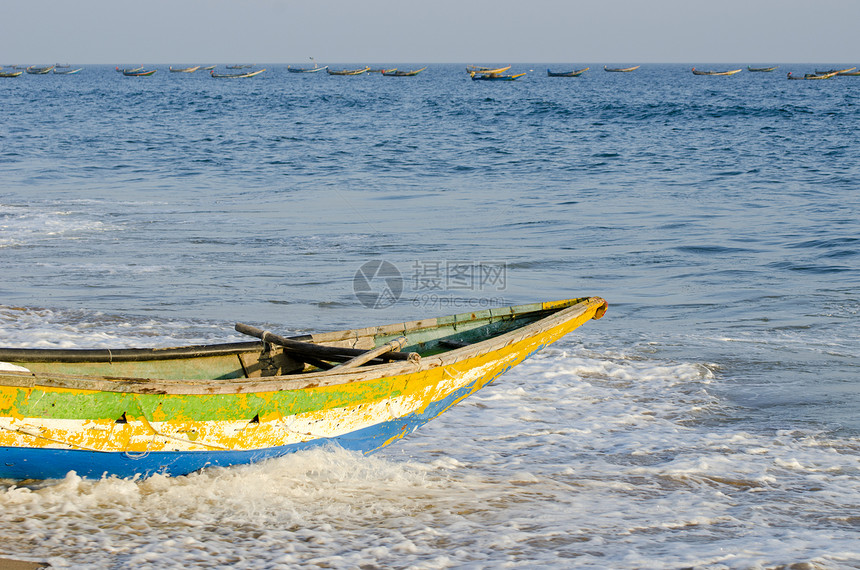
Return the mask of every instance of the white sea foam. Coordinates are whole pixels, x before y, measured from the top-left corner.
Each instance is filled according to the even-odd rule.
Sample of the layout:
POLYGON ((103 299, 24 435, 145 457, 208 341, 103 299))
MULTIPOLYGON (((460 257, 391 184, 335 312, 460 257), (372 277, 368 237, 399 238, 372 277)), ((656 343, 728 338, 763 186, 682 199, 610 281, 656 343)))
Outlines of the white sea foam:
POLYGON ((249 339, 225 329, 224 323, 178 321, 158 321, 135 315, 114 315, 80 310, 9 306, 0 304, 0 346, 24 348, 88 348, 159 347, 232 341, 249 339))
POLYGON ((0 248, 25 246, 48 239, 55 239, 59 237, 66 239, 75 239, 84 235, 111 231, 114 227, 80 211, 60 210, 51 207, 45 208, 25 207, 4 204, 0 204, 0 248))
POLYGON ((713 568, 762 568, 805 562, 817 568, 848 568, 860 558, 856 540, 856 507, 860 493, 860 463, 851 443, 808 431, 751 432, 732 422, 732 405, 709 392, 720 377, 704 364, 649 360, 616 352, 606 358, 564 342, 565 349, 540 354, 404 440, 370 458, 335 448, 310 451, 258 465, 205 471, 188 477, 86 481, 71 474, 61 481, 25 487, 7 486, 0 496, 6 522, 0 537, 9 554, 40 552, 57 567, 109 567, 174 568, 185 567, 288 568, 304 566, 446 568, 450 567, 713 568))

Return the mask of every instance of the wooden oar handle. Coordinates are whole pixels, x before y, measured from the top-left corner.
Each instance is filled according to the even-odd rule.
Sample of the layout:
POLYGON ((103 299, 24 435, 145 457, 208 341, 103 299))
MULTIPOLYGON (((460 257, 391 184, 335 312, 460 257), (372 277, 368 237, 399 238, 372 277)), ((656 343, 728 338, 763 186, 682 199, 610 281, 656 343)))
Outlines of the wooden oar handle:
POLYGON ((351 359, 332 368, 332 372, 357 367, 381 355, 392 352, 401 348, 407 343, 407 337, 400 337, 385 344, 356 356, 351 359))
MULTIPOLYGON (((236 322, 235 331, 261 339, 262 341, 278 345, 289 351, 324 359, 342 360, 363 355, 368 351, 360 349, 327 346, 298 341, 249 325, 236 322)), ((393 351, 383 352, 385 358, 391 360, 403 360, 415 363, 420 362, 420 356, 416 353, 393 351)))

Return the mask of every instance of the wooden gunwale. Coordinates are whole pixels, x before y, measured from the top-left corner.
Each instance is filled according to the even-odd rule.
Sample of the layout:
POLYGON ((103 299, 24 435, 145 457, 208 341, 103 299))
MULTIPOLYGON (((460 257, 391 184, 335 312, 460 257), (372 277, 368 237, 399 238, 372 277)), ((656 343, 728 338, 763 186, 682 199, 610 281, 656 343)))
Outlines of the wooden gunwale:
MULTIPOLYGON (((203 379, 199 380, 75 375, 51 373, 16 372, 0 372, 0 385, 33 388, 65 389, 153 395, 203 395, 257 393, 297 390, 362 382, 397 376, 418 374, 440 366, 450 366, 474 358, 539 335, 568 321, 576 320, 591 312, 591 318, 601 318, 607 302, 598 296, 562 301, 570 304, 564 308, 554 309, 549 303, 508 308, 521 310, 517 314, 529 314, 522 309, 528 307, 545 314, 537 320, 519 328, 464 347, 422 357, 419 365, 408 361, 397 361, 344 371, 333 375, 329 370, 258 378, 203 379)), ((440 319, 430 319, 377 327, 311 335, 314 342, 356 339, 370 335, 385 343, 396 336, 404 335, 441 324, 451 324, 447 319, 464 316, 456 315, 440 319)), ((497 315, 490 313, 489 318, 513 316, 513 312, 500 311, 497 315)), ((1 350, 0 359, 9 360, 1 350)), ((258 346, 263 343, 243 343, 258 346)))

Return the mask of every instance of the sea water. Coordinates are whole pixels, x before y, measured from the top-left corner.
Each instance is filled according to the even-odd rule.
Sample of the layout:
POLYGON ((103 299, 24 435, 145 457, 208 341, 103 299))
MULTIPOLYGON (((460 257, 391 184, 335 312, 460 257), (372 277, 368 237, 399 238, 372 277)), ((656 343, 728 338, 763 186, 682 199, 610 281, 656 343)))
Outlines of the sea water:
POLYGON ((604 73, 596 63, 580 78, 547 78, 543 64, 512 67, 528 75, 515 82, 472 82, 461 65, 433 65, 416 77, 298 75, 277 64, 250 80, 216 80, 204 74, 170 74, 164 64, 152 78, 126 78, 108 66, 88 66, 76 76, 25 76, 0 82, 0 345, 16 347, 139 347, 244 340, 232 327, 238 321, 292 334, 390 323, 521 303, 594 295, 608 299, 609 310, 405 439, 368 458, 335 448, 310 451, 262 464, 137 480, 0 481, 0 554, 71 568, 310 568, 860 568, 860 256, 860 78, 787 82, 784 72, 807 73, 815 66, 784 65, 776 72, 700 78, 681 65, 645 65, 634 73, 604 73))

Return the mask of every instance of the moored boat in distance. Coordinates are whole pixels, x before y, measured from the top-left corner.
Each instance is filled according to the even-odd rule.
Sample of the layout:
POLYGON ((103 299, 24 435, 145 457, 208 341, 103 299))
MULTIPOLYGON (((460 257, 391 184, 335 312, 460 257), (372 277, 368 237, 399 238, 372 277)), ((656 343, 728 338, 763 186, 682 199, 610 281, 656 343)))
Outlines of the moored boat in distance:
POLYGON ((54 74, 65 75, 71 75, 76 74, 83 70, 83 68, 69 69, 57 69, 56 67, 53 71, 54 74))
POLYGON ((19 71, 15 70, 17 71, 0 71, 0 78, 12 78, 21 76, 23 73, 23 71, 19 71))
POLYGON ((116 68, 115 68, 117 72, 123 73, 128 72, 134 72, 141 71, 145 68, 142 66, 140 66, 132 68, 121 68, 117 66, 116 68))
POLYGON ((777 69, 778 67, 779 66, 765 67, 757 68, 748 66, 747 69, 750 72, 771 72, 777 69))
POLYGON ((472 80, 493 81, 514 81, 526 75, 526 73, 514 74, 510 74, 506 75, 501 73, 493 73, 473 72, 470 74, 472 80))
POLYGON ((838 70, 834 69, 823 71, 816 70, 815 74, 819 75, 834 74, 838 76, 844 76, 851 75, 856 69, 856 67, 849 67, 851 68, 840 69, 838 70))
POLYGON ((479 66, 469 65, 471 66, 466 66, 466 70, 470 75, 479 73, 482 74, 499 74, 503 73, 511 68, 511 66, 502 67, 498 68, 492 68, 479 66))
POLYGON ((577 77, 582 75, 582 74, 591 68, 587 67, 579 70, 574 70, 566 72, 553 72, 549 69, 547 69, 547 75, 550 77, 577 77))
POLYGON ((169 67, 169 71, 175 73, 192 73, 198 70, 202 66, 192 66, 194 67, 177 68, 169 67))
POLYGON ((365 66, 364 68, 348 70, 338 70, 326 69, 327 74, 331 75, 342 76, 354 76, 364 74, 370 70, 370 66, 365 66))
POLYGON ((837 72, 833 71, 834 72, 817 73, 808 73, 801 76, 793 76, 792 72, 788 72, 787 77, 790 80, 818 80, 831 79, 837 77, 837 72))
POLYGON ((210 71, 215 69, 216 67, 216 65, 209 65, 211 66, 206 66, 200 67, 200 70, 205 71, 210 71))
POLYGON ((619 68, 610 68, 604 65, 604 71, 611 72, 631 72, 636 70, 640 68, 641 66, 639 65, 631 67, 619 68))
POLYGON ((130 70, 123 70, 122 72, 124 76, 133 77, 148 77, 154 75, 157 71, 157 69, 148 70, 142 69, 130 70))
POLYGON ((413 76, 417 75, 428 68, 426 66, 419 69, 412 70, 408 71, 400 70, 392 70, 383 72, 383 76, 404 77, 413 76))
POLYGON ((228 69, 232 69, 236 70, 241 69, 248 69, 252 68, 256 65, 254 64, 233 64, 224 66, 228 69))
POLYGON ((704 71, 698 70, 693 66, 692 71, 693 75, 714 76, 726 76, 733 75, 742 71, 742 69, 738 69, 725 71, 704 71))
POLYGON ((26 73, 36 75, 42 75, 50 73, 55 67, 53 64, 48 66, 30 66, 25 69, 26 73))
POLYGON ((331 443, 369 455, 405 436, 496 379, 507 370, 591 320, 603 317, 607 302, 598 296, 485 310, 396 324, 288 338, 238 322, 235 330, 261 340, 170 348, 76 350, 0 348, 0 479, 60 479, 71 471, 84 478, 184 475, 206 467, 252 463, 331 443))
POLYGON ((214 70, 210 71, 210 76, 214 78, 248 78, 256 76, 267 70, 263 68, 258 70, 246 72, 229 73, 225 74, 217 73, 214 70))
POLYGON ((326 70, 328 69, 328 66, 319 66, 313 57, 309 58, 313 63, 315 65, 311 68, 305 68, 301 67, 295 68, 288 65, 287 70, 291 73, 314 73, 326 70))
POLYGON ((324 71, 328 69, 328 66, 324 66, 313 68, 295 68, 288 66, 287 70, 291 73, 314 73, 324 71))

